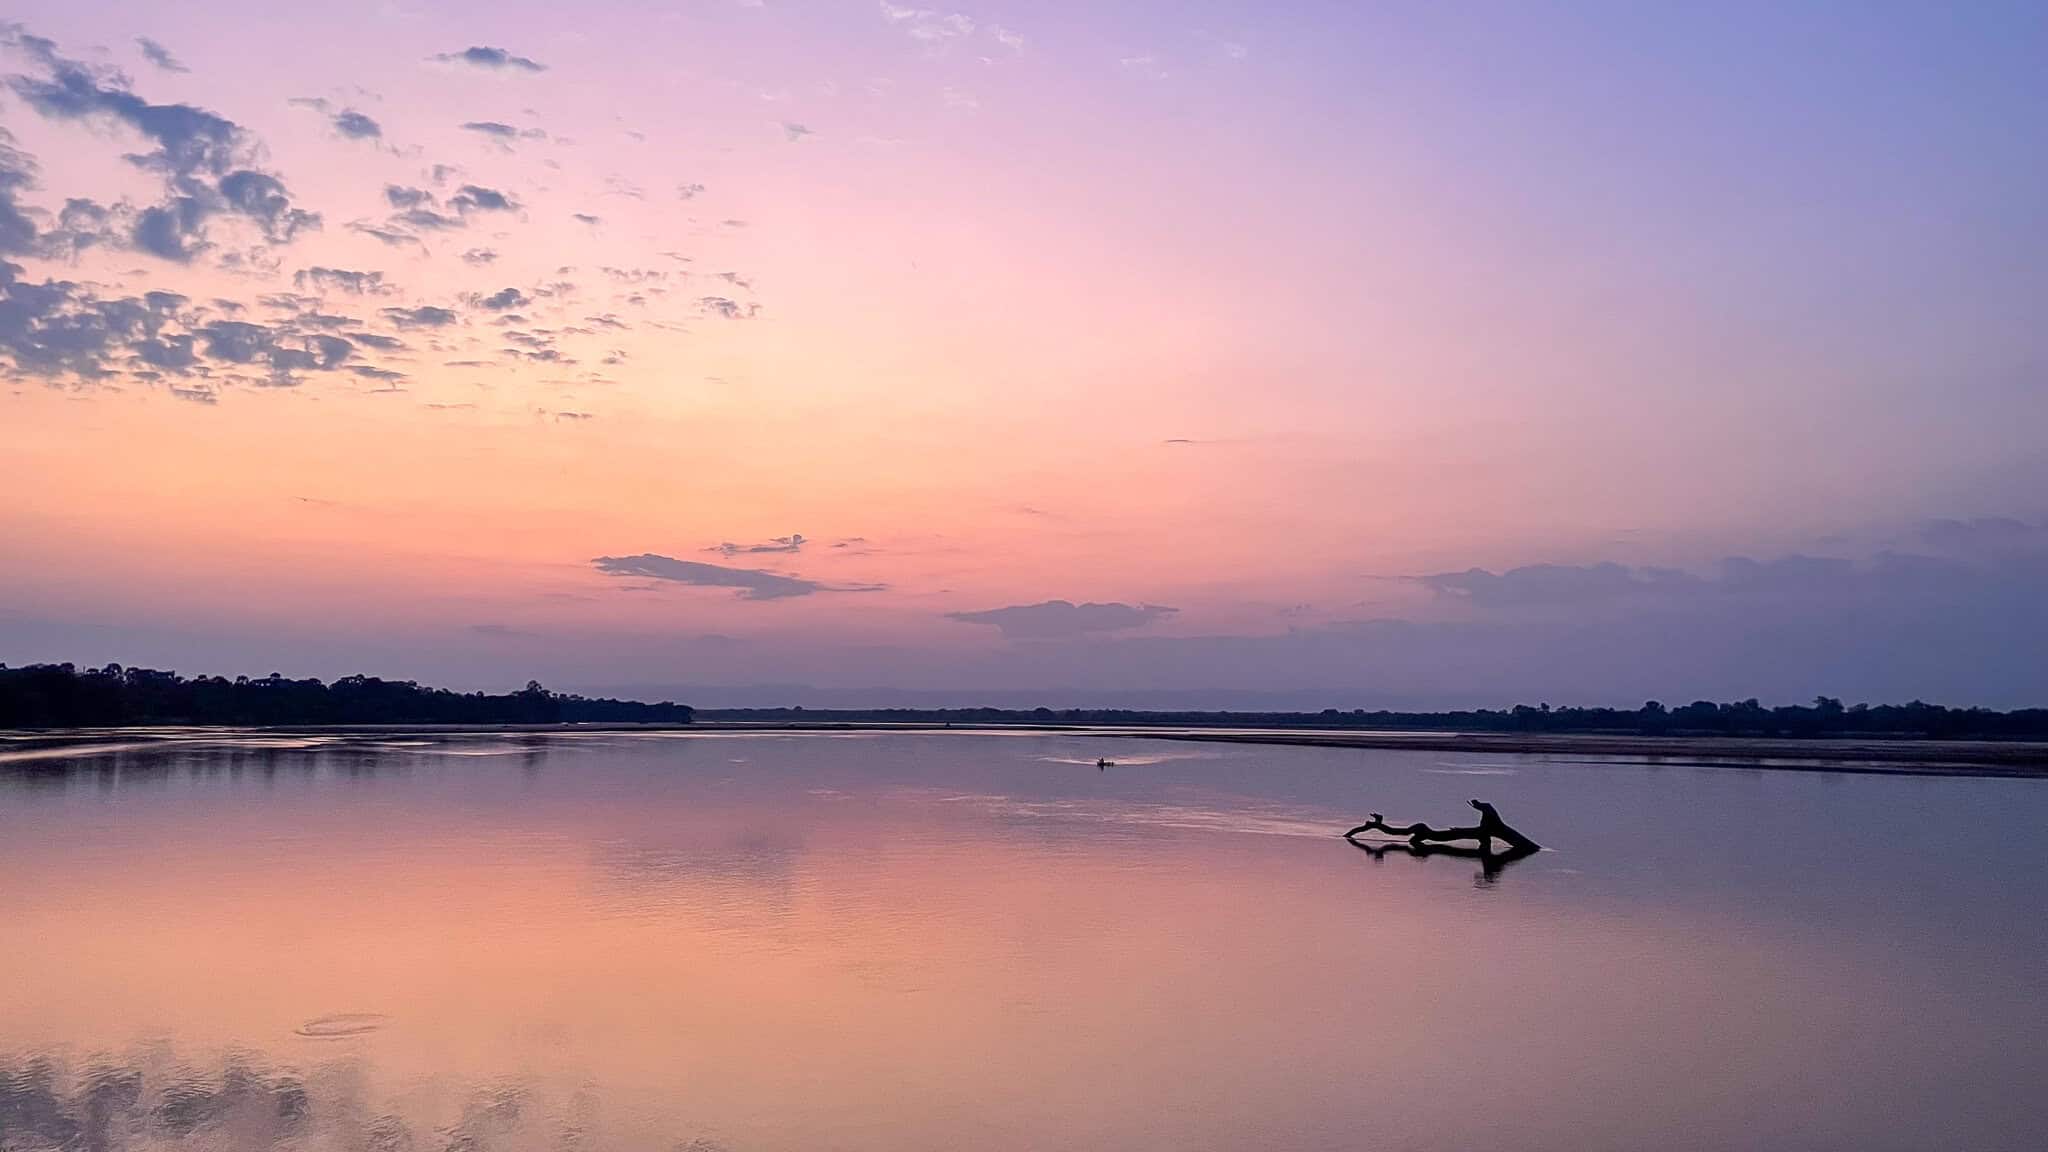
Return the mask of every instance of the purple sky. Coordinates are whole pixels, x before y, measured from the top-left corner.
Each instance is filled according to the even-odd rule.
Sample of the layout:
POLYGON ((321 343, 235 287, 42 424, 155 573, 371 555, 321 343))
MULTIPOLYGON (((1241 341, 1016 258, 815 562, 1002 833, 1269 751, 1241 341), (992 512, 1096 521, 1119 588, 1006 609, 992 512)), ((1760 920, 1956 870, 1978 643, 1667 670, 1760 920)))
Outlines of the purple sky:
POLYGON ((2048 343, 2039 318, 2048 268, 2048 13, 2038 5, 1010 4, 963 6, 703 0, 679 4, 17 4, 0 42, 0 439, 11 474, 0 520, 0 658, 334 676, 360 670, 472 686, 794 685, 1034 697, 1361 706, 1833 695, 2019 706, 2048 700, 2048 343))

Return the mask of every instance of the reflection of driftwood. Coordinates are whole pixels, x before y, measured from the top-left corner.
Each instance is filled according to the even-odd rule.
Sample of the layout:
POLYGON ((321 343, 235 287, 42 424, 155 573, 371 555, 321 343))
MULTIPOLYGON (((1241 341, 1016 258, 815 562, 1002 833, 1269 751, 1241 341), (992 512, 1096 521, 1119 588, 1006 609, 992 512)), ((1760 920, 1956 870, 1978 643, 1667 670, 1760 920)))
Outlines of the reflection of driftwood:
POLYGON ((1501 852, 1458 845, 1396 841, 1373 842, 1351 839, 1350 844, 1366 852, 1376 860, 1381 860, 1392 851, 1418 858, 1441 856, 1479 860, 1481 867, 1481 881, 1490 883, 1509 865, 1536 853, 1537 848, 1512 846, 1501 852))
POLYGON ((1469 802, 1481 815, 1480 823, 1475 827, 1435 829, 1427 824, 1389 825, 1379 813, 1371 813, 1371 820, 1345 833, 1347 839, 1354 839, 1362 832, 1378 832, 1397 837, 1406 837, 1410 845, 1418 847, 1460 840, 1476 840, 1480 846, 1477 852, 1486 855, 1493 855, 1493 841, 1498 839, 1507 846, 1506 853, 1524 855, 1539 850, 1540 846, 1505 823, 1491 805, 1475 799, 1469 802))

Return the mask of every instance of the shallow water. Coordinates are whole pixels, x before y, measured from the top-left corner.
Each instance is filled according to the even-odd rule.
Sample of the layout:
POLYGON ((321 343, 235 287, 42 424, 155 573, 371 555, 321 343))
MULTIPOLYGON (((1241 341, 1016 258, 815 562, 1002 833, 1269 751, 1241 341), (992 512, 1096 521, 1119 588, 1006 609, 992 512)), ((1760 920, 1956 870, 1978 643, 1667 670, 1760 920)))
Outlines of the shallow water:
POLYGON ((94 755, 17 741, 0 775, 0 1148, 599 1149, 1233 1149, 1271 1147, 2033 1149, 2048 1129, 2048 921, 2040 891, 2048 843, 2048 782, 1782 773, 1489 756, 972 733, 786 735, 532 734, 247 739, 194 732, 166 744, 115 735, 94 755), (1336 836, 1374 809, 1398 820, 1466 823, 1474 794, 1551 849, 1491 873, 1476 860, 1362 852, 1336 836))

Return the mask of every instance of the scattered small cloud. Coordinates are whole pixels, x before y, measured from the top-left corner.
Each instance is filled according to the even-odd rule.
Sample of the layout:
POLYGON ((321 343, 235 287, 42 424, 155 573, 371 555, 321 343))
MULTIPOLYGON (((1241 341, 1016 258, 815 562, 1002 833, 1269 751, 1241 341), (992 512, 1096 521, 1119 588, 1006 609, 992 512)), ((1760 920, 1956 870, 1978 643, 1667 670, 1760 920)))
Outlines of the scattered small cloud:
POLYGON ((513 54, 504 49, 490 46, 473 46, 458 52, 441 53, 431 58, 438 62, 463 64, 486 69, 503 71, 507 70, 537 73, 546 70, 547 66, 531 58, 513 54))
POLYGON ((367 236, 388 246, 397 247, 413 245, 420 242, 417 236, 402 230, 363 221, 354 221, 347 226, 350 231, 367 236))
POLYGON ((499 121, 469 121, 461 124, 460 129, 484 136, 496 142, 502 147, 509 148, 515 140, 540 140, 546 138, 546 132, 537 128, 521 128, 499 121))
POLYGON ((387 184, 384 189, 385 200, 395 209, 410 209, 434 203, 434 194, 424 189, 392 184, 387 184))
POLYGON ((727 541, 704 550, 730 557, 745 554, 799 553, 806 542, 806 538, 801 533, 773 538, 766 542, 751 544, 740 544, 727 541))
POLYGON ((160 69, 168 72, 181 73, 190 72, 189 68, 176 59, 170 51, 160 43, 148 37, 137 37, 135 41, 146 60, 160 69))
POLYGON ((759 304, 742 303, 726 297, 714 296, 699 297, 699 306, 707 314, 730 320, 741 320, 753 318, 759 312, 759 304))
POLYGON ((293 279, 294 285, 302 290, 324 291, 331 290, 357 295, 381 295, 391 292, 381 271, 363 271, 317 266, 312 266, 295 273, 293 279))
POLYGON ((788 141, 795 142, 814 134, 812 129, 801 123, 790 121, 782 121, 781 127, 788 141))
POLYGON ((926 46, 928 51, 941 51, 949 43, 972 35, 976 28, 975 20, 962 13, 894 4, 886 0, 880 0, 880 11, 887 24, 900 28, 912 39, 926 46))
POLYGON ((382 134, 381 125, 371 117, 352 109, 345 109, 333 116, 331 122, 337 133, 349 139, 381 139, 382 134))
POLYGON ((400 329, 433 328, 443 327, 456 323, 457 314, 450 309, 432 306, 421 306, 412 308, 387 308, 382 310, 384 316, 400 329))
POLYGON ((502 191, 473 184, 463 184, 449 200, 448 204, 464 215, 474 212, 509 212, 518 210, 519 204, 511 197, 502 191))

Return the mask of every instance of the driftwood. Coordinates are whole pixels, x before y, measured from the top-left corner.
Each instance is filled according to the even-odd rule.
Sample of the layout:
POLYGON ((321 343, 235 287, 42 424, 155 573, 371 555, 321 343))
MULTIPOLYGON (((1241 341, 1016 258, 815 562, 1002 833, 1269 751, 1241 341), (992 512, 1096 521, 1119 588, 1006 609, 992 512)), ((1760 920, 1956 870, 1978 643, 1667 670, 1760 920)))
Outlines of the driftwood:
POLYGON ((1376 861, 1382 860, 1391 852, 1418 858, 1441 856, 1478 861, 1481 867, 1480 883, 1491 884, 1507 866, 1536 853, 1538 849, 1513 847, 1498 852, 1462 845, 1450 845, 1438 843, 1415 843, 1406 841, 1350 839, 1349 844, 1364 851, 1376 861))
POLYGON ((1539 845, 1504 822, 1492 805, 1475 799, 1469 804, 1481 814, 1479 825, 1471 827, 1436 829, 1425 823, 1389 826, 1380 813, 1372 813, 1369 821, 1345 833, 1345 838, 1354 840, 1362 832, 1377 832, 1396 837, 1406 837, 1410 846, 1417 848, 1464 840, 1474 840, 1479 843, 1478 854, 1494 854, 1493 840, 1500 840, 1505 846, 1503 854, 1525 855, 1540 850, 1539 845))

